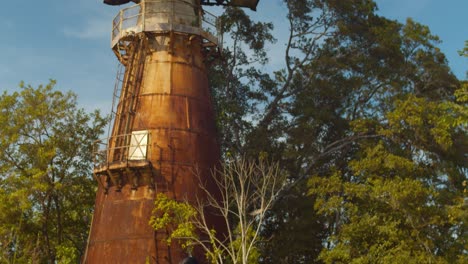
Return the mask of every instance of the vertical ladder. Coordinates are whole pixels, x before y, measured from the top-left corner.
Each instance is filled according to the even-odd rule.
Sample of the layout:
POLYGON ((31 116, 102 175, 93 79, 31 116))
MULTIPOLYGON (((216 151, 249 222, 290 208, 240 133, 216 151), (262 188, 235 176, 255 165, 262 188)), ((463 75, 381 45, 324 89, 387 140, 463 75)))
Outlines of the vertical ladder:
POLYGON ((116 118, 117 114, 117 105, 119 101, 125 74, 125 69, 124 65, 120 62, 119 61, 117 68, 117 72, 116 79, 114 87, 112 103, 110 118, 108 126, 107 138, 111 138, 112 127, 116 118))
POLYGON ((114 124, 109 142, 110 157, 109 162, 120 161, 125 161, 128 150, 125 148, 130 144, 132 125, 135 118, 135 114, 137 105, 137 98, 140 92, 141 85, 143 74, 144 64, 146 57, 146 41, 144 36, 136 37, 128 41, 128 45, 123 49, 125 53, 122 56, 122 62, 125 66, 125 72, 120 92, 116 90, 114 95, 115 101, 119 101, 116 107, 114 124), (120 93, 120 97, 116 95, 120 93))

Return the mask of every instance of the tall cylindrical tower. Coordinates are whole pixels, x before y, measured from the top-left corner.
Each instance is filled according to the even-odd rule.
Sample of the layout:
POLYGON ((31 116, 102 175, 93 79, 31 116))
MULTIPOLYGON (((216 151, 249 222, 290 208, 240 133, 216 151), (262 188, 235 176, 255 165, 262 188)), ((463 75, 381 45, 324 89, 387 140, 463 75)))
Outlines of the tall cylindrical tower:
POLYGON ((216 31, 215 17, 201 10, 200 0, 142 0, 136 5, 123 9, 113 21, 112 48, 125 69, 121 84, 117 85, 114 94, 116 98, 113 110, 113 126, 109 133, 109 138, 101 142, 94 174, 99 183, 93 219, 84 263, 170 263, 177 263, 187 255, 176 245, 168 246, 165 241, 165 232, 157 233, 148 225, 156 193, 162 192, 175 199, 194 201, 200 191, 195 171, 199 171, 202 180, 209 182, 210 170, 218 163, 219 154, 213 112, 204 60, 209 53, 216 52, 219 39, 212 34, 216 31))

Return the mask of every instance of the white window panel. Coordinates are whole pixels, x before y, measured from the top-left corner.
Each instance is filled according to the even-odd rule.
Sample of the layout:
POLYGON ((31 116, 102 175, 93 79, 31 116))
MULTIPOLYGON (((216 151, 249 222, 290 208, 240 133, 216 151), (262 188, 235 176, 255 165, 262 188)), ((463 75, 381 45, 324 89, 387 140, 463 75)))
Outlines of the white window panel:
POLYGON ((129 148, 128 156, 128 160, 145 160, 147 155, 148 143, 148 134, 149 134, 147 130, 144 130, 140 131, 133 131, 131 137, 129 148))

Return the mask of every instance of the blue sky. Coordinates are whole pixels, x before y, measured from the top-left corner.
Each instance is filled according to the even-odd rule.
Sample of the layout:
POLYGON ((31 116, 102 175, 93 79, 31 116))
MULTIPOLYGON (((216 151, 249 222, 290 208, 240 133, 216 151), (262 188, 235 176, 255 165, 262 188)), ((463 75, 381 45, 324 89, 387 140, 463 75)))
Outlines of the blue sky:
MULTIPOLYGON (((104 5, 101 0, 24 0, 22 1, 3 1, 0 10, 0 26, 2 34, 0 38, 0 90, 14 91, 21 80, 33 85, 44 84, 50 79, 56 79, 60 90, 71 90, 78 94, 80 106, 90 110, 99 108, 108 113, 110 109, 117 67, 117 60, 110 48, 110 29, 113 16, 118 12, 119 8, 104 5)), ((461 49, 468 38, 468 0, 377 0, 380 14, 389 18, 405 21, 408 16, 421 23, 429 26, 432 32, 440 37, 443 42, 440 46, 447 57, 455 75, 461 79, 465 79, 465 73, 468 69, 468 60, 458 56, 457 50, 461 49)), ((277 54, 282 48, 281 38, 287 34, 287 24, 284 15, 284 7, 281 0, 261 0, 256 13, 249 12, 259 20, 275 22, 275 35, 279 42, 270 48, 271 67, 282 67, 282 54, 277 54)))

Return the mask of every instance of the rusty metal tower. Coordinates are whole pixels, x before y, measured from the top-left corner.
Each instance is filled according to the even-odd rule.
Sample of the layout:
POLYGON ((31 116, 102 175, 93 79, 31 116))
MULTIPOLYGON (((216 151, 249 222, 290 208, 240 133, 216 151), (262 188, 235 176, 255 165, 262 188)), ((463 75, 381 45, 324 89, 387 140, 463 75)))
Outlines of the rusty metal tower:
MULTIPOLYGON (((194 175, 195 170, 200 171, 202 180, 209 181, 210 171, 218 162, 219 150, 205 64, 206 57, 219 52, 220 38, 217 34, 217 17, 201 9, 203 5, 234 5, 248 7, 254 10, 259 0, 132 0, 136 4, 121 10, 114 19, 111 40, 111 47, 121 64, 117 76, 112 111, 112 120, 108 138, 97 143, 94 175, 98 182, 95 210, 83 263, 178 263, 188 255, 176 245, 168 246, 165 241, 166 234, 154 231, 148 223, 156 194, 162 192, 175 199, 187 199, 194 202, 199 192, 198 180, 194 175)), ((107 4, 118 5, 127 3, 131 0, 103 0, 107 4)))

